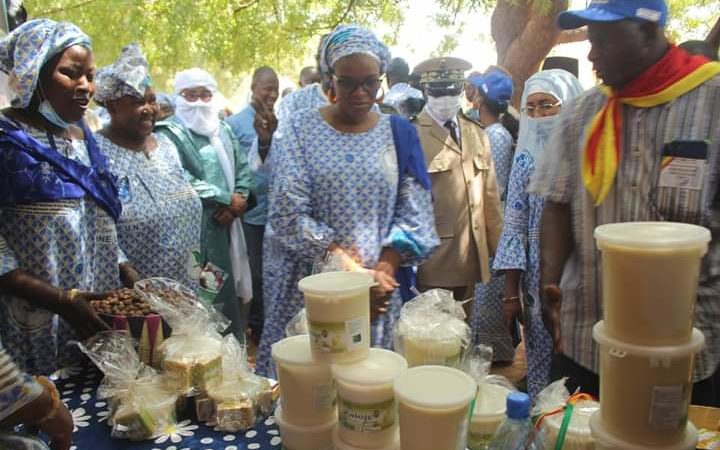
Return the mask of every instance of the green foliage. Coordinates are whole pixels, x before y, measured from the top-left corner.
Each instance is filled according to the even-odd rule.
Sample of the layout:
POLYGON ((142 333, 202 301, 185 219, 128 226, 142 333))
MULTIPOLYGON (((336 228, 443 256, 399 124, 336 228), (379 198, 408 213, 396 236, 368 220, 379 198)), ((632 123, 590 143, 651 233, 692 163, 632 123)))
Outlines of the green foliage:
POLYGON ((92 37, 98 66, 109 64, 115 59, 123 46, 131 42, 139 43, 153 66, 153 76, 160 88, 168 88, 176 71, 195 66, 206 68, 216 76, 223 91, 233 92, 240 75, 246 74, 255 67, 267 64, 295 78, 299 65, 307 64, 317 48, 320 35, 326 33, 339 23, 388 24, 394 30, 401 21, 401 0, 104 0, 26 0, 25 4, 32 18, 42 16, 74 22, 92 37))

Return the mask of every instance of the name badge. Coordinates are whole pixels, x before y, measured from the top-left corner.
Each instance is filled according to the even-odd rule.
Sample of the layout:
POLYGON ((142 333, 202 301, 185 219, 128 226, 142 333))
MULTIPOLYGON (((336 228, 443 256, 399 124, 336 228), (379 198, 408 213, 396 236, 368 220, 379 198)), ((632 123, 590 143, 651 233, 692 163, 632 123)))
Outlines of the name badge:
POLYGON ((707 157, 708 143, 704 141, 674 141, 665 145, 663 152, 663 156, 661 164, 661 171, 658 184, 659 187, 664 187, 686 189, 698 191, 702 190, 707 172, 707 157))

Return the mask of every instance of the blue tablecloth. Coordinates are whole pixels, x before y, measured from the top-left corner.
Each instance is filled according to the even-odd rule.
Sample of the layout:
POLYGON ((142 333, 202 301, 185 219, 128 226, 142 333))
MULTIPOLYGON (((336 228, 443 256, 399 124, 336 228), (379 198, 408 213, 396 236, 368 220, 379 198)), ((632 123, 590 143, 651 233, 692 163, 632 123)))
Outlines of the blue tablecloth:
POLYGON ((75 424, 74 440, 72 450, 214 450, 281 450, 281 438, 273 417, 260 420, 253 429, 244 432, 232 433, 219 432, 195 421, 194 411, 186 411, 180 414, 176 425, 166 430, 157 438, 141 442, 133 442, 110 438, 110 427, 107 423, 108 409, 107 402, 96 398, 96 390, 103 376, 93 368, 68 368, 58 372, 54 378, 62 399, 71 411, 75 424))

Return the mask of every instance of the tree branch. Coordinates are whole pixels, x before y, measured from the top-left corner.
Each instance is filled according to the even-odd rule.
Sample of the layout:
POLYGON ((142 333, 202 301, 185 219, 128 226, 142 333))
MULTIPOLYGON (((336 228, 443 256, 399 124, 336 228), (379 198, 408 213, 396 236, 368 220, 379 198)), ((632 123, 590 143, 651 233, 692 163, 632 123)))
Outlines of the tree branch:
POLYGON ((717 21, 705 39, 717 52, 720 47, 720 16, 717 21))
POLYGON ((584 41, 588 39, 587 30, 586 26, 578 29, 572 30, 564 30, 561 32, 557 43, 562 44, 580 42, 584 41))
POLYGON ((356 0, 349 0, 347 7, 342 15, 330 28, 331 30, 338 26, 339 25, 345 22, 345 21, 350 14, 356 2, 356 0))
POLYGON ((252 0, 248 2, 247 3, 241 4, 233 8, 233 15, 234 15, 257 4, 259 0, 252 0))
POLYGON ((93 3, 98 0, 86 0, 81 2, 74 5, 47 10, 34 15, 39 17, 44 16, 49 16, 57 13, 71 10, 83 7, 89 4, 93 3))

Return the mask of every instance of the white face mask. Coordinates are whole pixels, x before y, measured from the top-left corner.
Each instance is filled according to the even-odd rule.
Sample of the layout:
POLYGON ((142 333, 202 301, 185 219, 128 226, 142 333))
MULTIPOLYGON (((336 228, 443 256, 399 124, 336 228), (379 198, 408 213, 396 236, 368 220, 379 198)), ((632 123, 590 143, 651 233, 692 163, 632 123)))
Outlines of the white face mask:
POLYGON ((436 97, 428 96, 426 107, 431 115, 436 119, 445 122, 454 118, 457 114, 461 107, 461 95, 449 96, 436 97))
POLYGON ((199 100, 193 102, 189 102, 181 96, 177 94, 176 99, 176 106, 175 113, 184 125, 194 132, 209 137, 216 135, 220 126, 219 109, 212 101, 206 102, 199 100))

